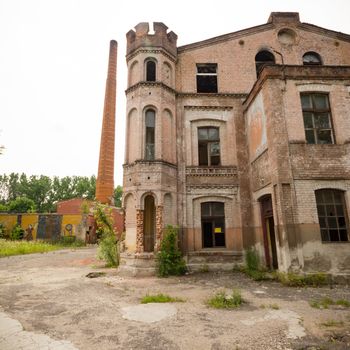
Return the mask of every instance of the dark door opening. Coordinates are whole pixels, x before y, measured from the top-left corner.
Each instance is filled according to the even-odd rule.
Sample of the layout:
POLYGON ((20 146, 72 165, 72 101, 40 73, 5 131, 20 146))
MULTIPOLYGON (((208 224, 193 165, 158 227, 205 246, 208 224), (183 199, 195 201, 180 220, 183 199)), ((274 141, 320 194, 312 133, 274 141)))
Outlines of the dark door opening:
POLYGON ((272 204, 272 200, 271 195, 267 195, 260 199, 261 211, 262 227, 263 233, 265 254, 266 264, 267 268, 272 269, 278 269, 277 249, 276 242, 275 228, 273 214, 272 204))
POLYGON ((216 202, 207 202, 201 204, 202 240, 203 248, 225 247, 225 224, 224 207, 224 203, 216 202))
POLYGON ((153 196, 149 195, 145 198, 144 223, 144 240, 143 238, 144 250, 146 252, 153 252, 154 250, 155 236, 155 207, 154 200, 153 196))

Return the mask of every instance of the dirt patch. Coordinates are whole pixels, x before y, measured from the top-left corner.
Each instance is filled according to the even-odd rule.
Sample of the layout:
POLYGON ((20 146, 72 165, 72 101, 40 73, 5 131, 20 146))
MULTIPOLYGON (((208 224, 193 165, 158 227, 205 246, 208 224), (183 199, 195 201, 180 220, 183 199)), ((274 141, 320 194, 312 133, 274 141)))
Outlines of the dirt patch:
POLYGON ((162 279, 154 277, 144 278, 129 278, 119 276, 116 270, 98 267, 96 271, 96 248, 90 248, 0 259, 0 305, 8 316, 20 322, 26 331, 45 334, 53 339, 71 342, 77 349, 198 349, 263 349, 322 349, 341 350, 349 348, 350 308, 315 309, 309 305, 309 301, 328 297, 334 300, 343 299, 350 301, 350 291, 348 286, 337 286, 317 288, 295 288, 285 287, 276 282, 254 282, 241 273, 205 273, 162 279), (183 303, 174 304, 175 312, 157 322, 147 323, 124 318, 123 310, 130 310, 139 305, 142 296, 159 293, 185 299, 183 303), (229 292, 234 288, 241 290, 245 303, 242 307, 232 310, 218 310, 210 308, 205 303, 208 298, 221 290, 229 292), (84 276, 92 272, 104 272, 103 276, 91 279, 84 276), (336 325, 336 328, 326 327, 321 324, 336 325))

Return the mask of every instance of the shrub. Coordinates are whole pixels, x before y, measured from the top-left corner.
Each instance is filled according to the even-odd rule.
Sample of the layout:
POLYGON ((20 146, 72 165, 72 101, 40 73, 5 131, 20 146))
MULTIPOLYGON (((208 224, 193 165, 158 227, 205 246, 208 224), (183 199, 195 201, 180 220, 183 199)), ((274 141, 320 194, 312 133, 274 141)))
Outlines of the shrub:
POLYGON ((259 270, 260 264, 259 257, 255 249, 249 248, 251 249, 246 250, 245 255, 246 268, 251 271, 257 271, 259 270))
POLYGON ((99 239, 99 246, 98 253, 97 257, 102 260, 106 261, 106 266, 111 267, 115 267, 119 265, 120 256, 119 247, 119 242, 117 241, 113 226, 113 220, 110 208, 101 204, 97 203, 94 209, 94 217, 96 221, 97 226, 97 230, 96 232, 99 239))
POLYGON ((1 222, 0 224, 0 239, 4 239, 8 238, 8 236, 6 232, 5 227, 1 222))
POLYGON ((170 275, 181 275, 185 273, 186 269, 186 265, 181 253, 178 247, 178 229, 169 225, 165 229, 163 240, 161 241, 160 250, 157 255, 157 265, 158 275, 162 277, 166 277, 170 275))
POLYGON ((17 223, 12 230, 9 238, 12 240, 19 240, 23 239, 24 233, 24 229, 22 229, 17 223))
POLYGON ((221 309, 225 308, 226 309, 239 307, 243 302, 242 296, 240 291, 234 289, 231 295, 227 296, 225 292, 226 291, 220 291, 207 301, 207 305, 211 307, 221 309))
POLYGON ((106 267, 117 267, 119 264, 119 243, 116 239, 114 233, 107 233, 106 235, 105 233, 99 243, 98 254, 98 258, 105 261, 106 263, 106 267))
POLYGON ((141 299, 141 303, 143 304, 150 303, 160 303, 179 302, 184 302, 184 300, 180 298, 175 298, 165 294, 160 294, 162 293, 155 295, 148 295, 148 294, 141 299))

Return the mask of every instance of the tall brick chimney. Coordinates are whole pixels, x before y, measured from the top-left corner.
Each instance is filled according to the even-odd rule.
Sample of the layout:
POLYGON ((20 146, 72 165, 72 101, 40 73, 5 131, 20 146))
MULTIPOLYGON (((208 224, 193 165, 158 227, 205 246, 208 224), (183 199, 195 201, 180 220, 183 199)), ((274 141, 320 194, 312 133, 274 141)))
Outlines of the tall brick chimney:
POLYGON ((116 79, 117 57, 117 42, 113 40, 110 43, 108 71, 105 94, 103 118, 100 147, 98 174, 96 184, 96 200, 105 204, 113 204, 114 180, 114 160, 115 138, 115 117, 116 95, 116 79))

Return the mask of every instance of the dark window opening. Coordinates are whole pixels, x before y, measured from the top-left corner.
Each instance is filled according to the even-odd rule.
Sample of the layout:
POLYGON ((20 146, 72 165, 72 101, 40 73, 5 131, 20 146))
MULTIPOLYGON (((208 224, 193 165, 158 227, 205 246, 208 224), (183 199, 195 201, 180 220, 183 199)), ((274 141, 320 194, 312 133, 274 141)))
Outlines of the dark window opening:
POLYGON ((144 215, 144 232, 143 239, 144 251, 146 252, 150 252, 154 251, 155 235, 155 228, 156 224, 155 215, 155 205, 153 196, 149 195, 145 198, 144 215))
POLYGON ((308 52, 303 55, 303 65, 322 65, 322 61, 320 55, 315 52, 308 52))
POLYGON ((154 61, 150 60, 146 62, 146 81, 156 81, 156 63, 154 61))
POLYGON ((334 144, 334 138, 332 126, 330 109, 328 96, 327 94, 313 93, 306 94, 301 94, 301 100, 305 132, 306 140, 308 144, 334 144))
POLYGON ((145 121, 146 131, 146 135, 145 140, 146 138, 145 147, 145 156, 146 160, 154 160, 155 158, 155 112, 152 110, 147 110, 146 112, 145 121))
POLYGON ((327 242, 344 242, 348 241, 348 225, 344 195, 343 191, 326 189, 324 190, 319 190, 315 191, 318 215, 322 241, 327 242))
POLYGON ((218 92, 217 83, 217 64, 197 64, 197 92, 200 93, 216 93, 218 92))
POLYGON ((264 50, 259 52, 258 52, 255 57, 256 72, 258 76, 259 74, 265 65, 271 64, 275 64, 275 59, 274 55, 270 52, 266 50, 264 50))
POLYGON ((202 234, 202 238, 203 248, 221 247, 225 247, 225 222, 224 203, 218 202, 206 202, 201 204, 201 212, 202 234))
POLYGON ((198 150, 199 166, 216 166, 220 165, 220 145, 219 128, 215 127, 202 127, 198 129, 198 150))

